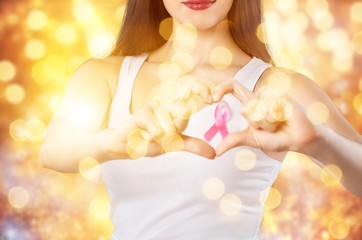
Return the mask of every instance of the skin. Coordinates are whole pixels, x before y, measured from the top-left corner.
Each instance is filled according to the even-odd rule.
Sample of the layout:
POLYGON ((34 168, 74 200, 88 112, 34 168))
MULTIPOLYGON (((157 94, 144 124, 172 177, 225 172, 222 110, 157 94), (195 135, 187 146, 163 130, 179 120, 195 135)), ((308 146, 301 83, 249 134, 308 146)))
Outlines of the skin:
MULTIPOLYGON (((181 26, 186 29, 177 34, 173 33, 169 42, 150 54, 135 78, 130 109, 131 116, 118 127, 113 129, 107 127, 108 111, 116 90, 120 67, 123 61, 123 56, 89 60, 76 71, 69 82, 62 105, 49 125, 40 156, 43 166, 62 172, 76 172, 80 161, 86 157, 92 156, 101 163, 114 159, 130 159, 127 149, 127 138, 129 133, 136 130, 141 131, 149 141, 147 156, 156 156, 165 153, 162 141, 169 131, 179 135, 184 141, 183 147, 175 149, 170 148, 166 151, 188 151, 209 159, 221 154, 233 147, 244 145, 259 148, 276 159, 282 160, 287 151, 294 151, 309 155, 320 165, 336 164, 343 172, 342 184, 349 190, 357 195, 362 196, 362 189, 356 184, 362 182, 362 163, 358 156, 362 156, 361 137, 341 115, 326 94, 311 80, 300 74, 284 69, 270 68, 265 71, 253 92, 249 92, 232 79, 235 73, 252 58, 239 49, 231 37, 225 21, 233 0, 218 0, 211 8, 201 12, 194 12, 184 6, 181 1, 164 0, 164 4, 174 19, 174 30, 181 26), (293 107, 293 115, 284 121, 272 121, 267 117, 258 121, 249 118, 250 126, 246 131, 231 133, 215 150, 204 141, 182 135, 188 121, 188 113, 177 117, 165 106, 161 106, 163 113, 155 113, 161 108, 150 91, 163 83, 157 72, 162 63, 171 61, 177 50, 174 39, 187 37, 196 30, 197 37, 189 53, 194 61, 190 69, 184 74, 199 79, 207 79, 207 84, 203 81, 196 81, 191 84, 199 89, 190 95, 196 95, 198 109, 213 102, 217 102, 226 94, 231 93, 246 106, 253 100, 259 99, 266 87, 271 88, 268 84, 269 77, 277 70, 290 77, 290 88, 283 95, 293 107), (232 62, 227 69, 217 69, 209 62, 209 54, 214 48, 222 45, 232 53, 232 62), (328 120, 323 124, 313 124, 306 115, 306 109, 316 101, 323 103, 328 109, 330 113, 328 120), (89 109, 89 117, 79 122, 74 121, 72 113, 77 112, 80 106, 89 109), (191 31, 186 30, 191 25, 195 27, 191 31)), ((188 105, 188 99, 176 99, 171 103, 188 105)), ((244 108, 241 113, 248 117, 244 108)))

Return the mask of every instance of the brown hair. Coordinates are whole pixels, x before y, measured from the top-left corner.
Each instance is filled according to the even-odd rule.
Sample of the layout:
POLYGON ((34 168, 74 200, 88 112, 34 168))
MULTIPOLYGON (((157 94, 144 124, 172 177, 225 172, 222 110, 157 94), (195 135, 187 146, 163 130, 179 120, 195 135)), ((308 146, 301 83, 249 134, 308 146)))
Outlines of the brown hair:
MULTIPOLYGON (((162 0, 128 0, 124 20, 113 51, 111 55, 138 55, 143 53, 152 51, 162 46, 166 41, 159 33, 159 26, 162 21, 170 16, 165 8, 162 0)), ((257 29, 263 19, 261 0, 234 0, 233 4, 228 15, 228 19, 230 23, 230 32, 235 42, 244 52, 253 57, 257 57, 266 62, 273 62, 265 44, 260 41, 257 36, 257 29)))

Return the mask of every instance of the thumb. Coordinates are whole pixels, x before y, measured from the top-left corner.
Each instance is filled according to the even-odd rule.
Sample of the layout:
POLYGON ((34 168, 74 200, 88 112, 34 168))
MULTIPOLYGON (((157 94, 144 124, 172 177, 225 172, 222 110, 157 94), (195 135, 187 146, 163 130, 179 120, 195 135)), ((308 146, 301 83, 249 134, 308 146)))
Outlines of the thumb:
POLYGON ((155 157, 169 152, 185 151, 193 153, 209 159, 215 159, 215 152, 213 148, 209 144, 204 141, 200 139, 184 135, 180 135, 176 133, 167 133, 162 139, 158 139, 158 141, 152 141, 147 144, 146 152, 142 151, 134 151, 130 153, 131 158, 137 158, 145 156, 155 157))
POLYGON ((210 159, 210 160, 215 158, 215 151, 212 146, 211 146, 206 142, 200 139, 192 137, 187 136, 183 136, 184 138, 184 144, 183 151, 187 151, 201 156, 206 158, 210 159))
POLYGON ((166 152, 185 151, 193 153, 209 159, 214 159, 215 157, 215 152, 213 148, 206 142, 200 139, 184 135, 183 134, 171 133, 172 134, 167 134, 162 141, 161 145, 162 145, 163 150, 166 152))
POLYGON ((246 129, 248 130, 236 132, 231 133, 216 147, 215 152, 218 157, 227 151, 235 147, 242 146, 257 147, 257 142, 254 137, 254 136, 250 130, 250 128, 246 129))

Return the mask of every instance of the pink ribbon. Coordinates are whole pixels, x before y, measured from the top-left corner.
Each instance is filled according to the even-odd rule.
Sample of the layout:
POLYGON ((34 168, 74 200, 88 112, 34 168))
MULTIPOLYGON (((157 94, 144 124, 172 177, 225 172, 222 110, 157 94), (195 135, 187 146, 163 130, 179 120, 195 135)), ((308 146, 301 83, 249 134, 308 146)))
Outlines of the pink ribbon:
POLYGON ((232 112, 230 107, 227 102, 223 101, 217 105, 214 113, 215 123, 210 128, 204 135, 204 137, 208 142, 212 140, 215 135, 216 135, 219 131, 223 139, 229 134, 226 124, 230 119, 231 118, 231 114, 232 112))

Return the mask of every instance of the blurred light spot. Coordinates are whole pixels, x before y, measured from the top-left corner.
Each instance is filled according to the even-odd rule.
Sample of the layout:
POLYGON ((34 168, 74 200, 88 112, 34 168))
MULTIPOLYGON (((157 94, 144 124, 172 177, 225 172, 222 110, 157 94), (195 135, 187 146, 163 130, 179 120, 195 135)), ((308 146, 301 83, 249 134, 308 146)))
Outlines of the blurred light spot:
POLYGON ((321 124, 326 123, 329 117, 329 110, 326 105, 320 102, 315 102, 308 107, 307 111, 307 115, 310 121, 311 121, 316 124, 321 124))
POLYGON ((322 33, 318 36, 317 43, 319 48, 326 51, 332 51, 330 52, 340 51, 345 49, 349 49, 351 45, 351 42, 345 30, 338 28, 337 28, 326 32, 322 33))
POLYGON ((168 152, 173 152, 180 151, 183 149, 184 145, 184 141, 182 137, 178 134, 174 132, 166 132, 162 139, 161 144, 162 149, 167 153, 168 152))
POLYGON ((15 76, 17 72, 17 70, 14 64, 11 62, 7 60, 3 60, 1 61, 0 62, 0 81, 7 82, 11 81, 15 76))
POLYGON ((353 66, 354 56, 351 48, 350 50, 346 48, 344 49, 338 50, 334 52, 333 57, 333 65, 335 68, 337 70, 341 72, 347 72, 351 70, 353 66))
POLYGON ((13 25, 18 24, 20 20, 18 15, 15 13, 9 13, 5 15, 5 20, 4 22, 9 25, 13 25))
POLYGON ((175 119, 183 120, 185 119, 189 119, 193 110, 193 107, 188 104, 181 101, 176 101, 176 102, 171 105, 173 105, 170 111, 172 115, 175 119))
POLYGON ((302 55, 296 52, 291 51, 287 51, 282 54, 280 60, 280 65, 283 67, 291 69, 297 71, 300 69, 302 69, 304 65, 304 59, 302 55))
POLYGON ((231 51, 224 47, 221 46, 214 48, 211 52, 209 56, 209 62, 217 69, 225 69, 229 67, 231 65, 233 58, 231 51))
POLYGON ((109 203, 108 200, 103 197, 98 197, 94 199, 93 199, 90 204, 89 207, 89 211, 92 217, 100 221, 107 220, 108 218, 109 207, 109 203))
POLYGON ((236 165, 240 170, 245 171, 246 171, 250 170, 255 167, 256 163, 256 156, 254 152, 248 149, 241 149, 236 155, 234 160, 236 165))
POLYGON ((210 178, 204 182, 203 187, 203 194, 209 199, 214 200, 218 199, 224 194, 225 188, 223 181, 218 178, 210 178))
POLYGON ((274 3, 277 8, 282 11, 285 12, 295 11, 295 10, 298 6, 298 2, 295 0, 273 0, 274 3))
POLYGON ((220 208, 222 212, 226 215, 235 215, 240 211, 242 206, 242 202, 240 199, 240 198, 233 194, 229 194, 222 197, 222 199, 220 201, 220 208))
POLYGON ((353 45, 355 50, 358 54, 362 54, 362 31, 360 32, 358 32, 353 38, 353 45))
POLYGON ((159 32, 162 37, 166 40, 169 40, 170 37, 172 32, 173 26, 173 19, 171 18, 165 18, 165 19, 161 21, 159 28, 159 32))
POLYGON ((28 139, 35 142, 43 139, 45 134, 45 130, 46 126, 45 125, 41 120, 37 119, 32 119, 28 121, 27 120, 25 127, 25 133, 28 139))
POLYGON ((172 60, 171 61, 176 64, 180 67, 181 73, 185 74, 192 70, 194 67, 194 60, 190 53, 184 52, 177 52, 176 54, 172 56, 172 60))
POLYGON ((307 0, 306 7, 306 9, 309 15, 313 18, 318 19, 320 18, 327 13, 328 13, 329 6, 327 1, 325 0, 307 0))
POLYGON ((73 12, 75 16, 77 21, 81 23, 88 23, 92 21, 95 17, 95 13, 92 4, 86 1, 77 1, 76 3, 75 1, 73 8, 73 12))
POLYGON ((357 1, 353 3, 350 9, 350 14, 352 21, 359 23, 362 23, 362 2, 359 2, 357 1))
POLYGON ((296 52, 299 49, 303 48, 305 40, 304 33, 308 26, 308 19, 305 14, 300 13, 296 13, 291 15, 288 19, 282 26, 280 30, 281 30, 282 37, 284 41, 288 46, 290 49, 294 49, 296 52))
POLYGON ((71 125, 80 127, 84 126, 88 126, 89 124, 93 122, 93 119, 97 118, 97 113, 94 109, 94 105, 92 105, 92 103, 83 102, 79 101, 78 102, 73 104, 71 108, 66 110, 67 112, 66 116, 68 116, 68 120, 69 120, 71 125))
POLYGON ((62 82, 68 80, 68 76, 65 71, 66 69, 66 64, 64 60, 60 57, 56 55, 53 55, 48 57, 43 61, 38 61, 33 67, 32 72, 32 76, 35 81, 39 84, 45 84, 53 81, 57 81, 62 82))
POLYGON ((24 89, 21 85, 17 84, 11 84, 6 87, 4 94, 7 101, 15 105, 20 103, 24 100, 25 96, 25 91, 24 89))
POLYGON ((134 159, 138 158, 143 157, 147 154, 148 148, 148 141, 140 129, 133 129, 128 135, 127 140, 127 144, 126 149, 127 153, 130 157, 130 158, 134 159))
POLYGON ((114 37, 112 34, 108 33, 103 33, 105 34, 101 34, 93 36, 90 40, 88 46, 88 50, 90 54, 94 57, 101 56, 103 56, 110 53, 112 47, 114 42, 114 37))
POLYGON ((340 168, 338 166, 334 165, 328 165, 324 167, 321 169, 320 176, 321 181, 327 186, 334 186, 338 185, 342 177, 342 172, 340 168))
POLYGON ((259 100, 253 100, 249 102, 246 104, 244 111, 247 117, 250 121, 256 122, 260 121, 264 119, 268 111, 267 107, 264 102, 263 102, 259 100))
POLYGON ((13 207, 17 209, 23 208, 28 204, 30 200, 30 196, 28 192, 25 188, 18 186, 13 188, 8 192, 8 200, 9 202, 12 206, 13 207))
POLYGON ((268 75, 267 83, 269 88, 275 89, 284 93, 288 92, 290 88, 291 84, 291 80, 288 74, 287 74, 282 71, 276 70, 272 72, 272 73, 269 77, 268 75))
POLYGON ((34 60, 38 60, 44 57, 46 50, 45 44, 41 41, 40 40, 32 39, 27 42, 25 48, 25 54, 29 59, 34 60))
MULTIPOLYGON (((353 100, 353 105, 357 112, 362 115, 362 93, 360 93, 354 97, 353 100)), ((361 86, 362 84, 361 84, 362 80, 360 80, 360 84, 361 86)))
POLYGON ((97 181, 100 177, 100 166, 97 160, 93 158, 89 157, 82 159, 79 164, 78 169, 81 176, 88 180, 93 180, 97 181))
POLYGON ((275 122, 283 122, 287 120, 292 116, 293 112, 293 107, 289 100, 286 98, 280 97, 270 102, 269 111, 270 114, 272 118, 275 122))
POLYGON ((317 18, 313 19, 313 23, 316 28, 321 31, 325 31, 331 29, 333 26, 335 21, 333 15, 329 12, 327 12, 327 13, 317 18))
POLYGON ((282 198, 281 194, 280 193, 277 189, 272 187, 273 188, 269 188, 261 192, 260 199, 261 202, 265 208, 271 210, 276 208, 280 205, 282 198))
POLYGON ((68 24, 61 24, 55 31, 55 35, 57 40, 61 43, 65 45, 69 45, 74 44, 77 39, 77 33, 75 29, 72 25, 68 24))
POLYGON ((335 239, 345 239, 348 235, 350 231, 350 227, 347 222, 343 219, 339 218, 334 218, 329 222, 328 229, 331 236, 335 239))
POLYGON ((22 119, 17 119, 11 123, 9 129, 9 133, 13 140, 17 142, 22 142, 26 140, 27 140, 26 132, 25 129, 26 121, 22 119))
POLYGON ((361 77, 358 84, 359 91, 362 92, 362 77, 361 77))
POLYGON ((163 81, 177 80, 181 75, 181 69, 179 65, 175 63, 169 62, 165 62, 161 64, 158 69, 158 74, 159 78, 163 81))
POLYGON ((176 51, 187 52, 192 52, 194 49, 197 37, 198 36, 196 28, 193 25, 185 23, 187 24, 181 24, 176 27, 175 32, 174 30, 175 35, 172 40, 173 42, 173 46, 176 51))
POLYGON ((40 31, 40 30, 44 29, 47 24, 48 20, 46 15, 43 11, 37 10, 32 10, 28 15, 26 21, 27 24, 30 29, 36 31, 40 31))

